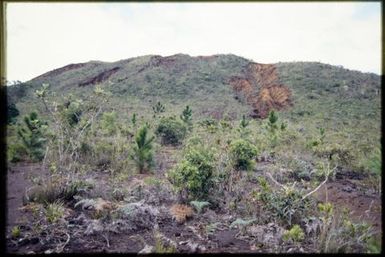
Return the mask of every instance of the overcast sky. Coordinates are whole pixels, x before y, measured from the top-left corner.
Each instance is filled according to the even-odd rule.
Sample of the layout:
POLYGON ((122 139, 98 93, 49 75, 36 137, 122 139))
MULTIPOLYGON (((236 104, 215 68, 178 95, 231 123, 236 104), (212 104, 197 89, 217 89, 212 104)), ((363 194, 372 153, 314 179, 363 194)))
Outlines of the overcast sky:
POLYGON ((342 65, 346 68, 381 74, 381 3, 348 2, 332 3, 271 3, 254 3, 38 3, 7 3, 7 79, 26 81, 48 71, 71 63, 86 62, 91 60, 112 61, 149 54, 170 55, 182 52, 193 56, 232 53, 261 63, 270 63, 292 61, 318 61, 335 65, 342 65))

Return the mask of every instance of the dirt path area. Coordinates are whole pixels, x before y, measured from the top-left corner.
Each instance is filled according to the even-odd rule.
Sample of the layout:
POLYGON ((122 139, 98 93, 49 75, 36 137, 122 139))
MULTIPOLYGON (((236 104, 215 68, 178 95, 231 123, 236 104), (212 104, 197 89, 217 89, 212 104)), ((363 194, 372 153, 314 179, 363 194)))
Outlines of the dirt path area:
POLYGON ((47 175, 47 173, 42 171, 40 164, 30 163, 19 163, 19 164, 8 167, 7 182, 7 217, 6 228, 7 234, 15 226, 22 225, 26 223, 30 220, 30 215, 20 209, 23 205, 23 197, 27 189, 32 186, 31 179, 40 179, 47 175))
POLYGON ((373 230, 378 234, 382 234, 382 207, 380 195, 373 193, 374 194, 369 194, 362 189, 359 184, 360 180, 344 179, 336 179, 338 180, 326 184, 317 192, 316 196, 320 201, 324 202, 328 201, 334 204, 339 209, 348 208, 351 212, 351 218, 355 221, 365 221, 373 226, 373 230))

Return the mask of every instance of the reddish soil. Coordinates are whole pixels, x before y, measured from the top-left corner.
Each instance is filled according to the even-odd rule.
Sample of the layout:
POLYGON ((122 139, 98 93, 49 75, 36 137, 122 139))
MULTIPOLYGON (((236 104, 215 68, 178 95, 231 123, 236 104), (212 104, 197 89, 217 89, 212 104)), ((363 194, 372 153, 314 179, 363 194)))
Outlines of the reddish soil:
POLYGON ((21 225, 29 221, 31 217, 28 213, 19 209, 23 206, 23 197, 27 189, 32 186, 31 179, 38 179, 43 177, 48 174, 41 171, 41 164, 31 163, 20 163, 16 165, 8 168, 7 183, 7 220, 6 224, 7 230, 7 234, 12 228, 12 227, 21 225))
POLYGON ((285 109, 292 105, 291 98, 291 92, 288 87, 279 83, 278 73, 275 66, 272 64, 268 64, 250 63, 246 69, 243 77, 232 77, 229 82, 232 86, 238 98, 242 96, 247 104, 251 105, 253 109, 251 116, 255 118, 266 118, 272 109, 279 110, 285 109))
POLYGON ((326 184, 316 193, 316 197, 323 202, 330 202, 334 204, 339 211, 345 208, 349 209, 351 212, 351 219, 356 222, 363 220, 372 225, 375 233, 382 234, 382 210, 381 197, 377 194, 367 194, 360 185, 360 180, 355 180, 346 179, 342 180, 337 180, 326 184))
POLYGON ((119 67, 114 67, 114 68, 102 72, 97 75, 96 76, 79 83, 79 87, 90 85, 94 85, 105 81, 109 78, 121 68, 119 67))

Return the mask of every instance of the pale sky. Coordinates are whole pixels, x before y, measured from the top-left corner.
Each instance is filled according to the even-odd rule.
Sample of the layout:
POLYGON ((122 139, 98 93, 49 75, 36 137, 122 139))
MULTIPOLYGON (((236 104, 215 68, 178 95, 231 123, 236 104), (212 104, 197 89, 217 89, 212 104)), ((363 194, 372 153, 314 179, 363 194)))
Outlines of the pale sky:
POLYGON ((208 3, 7 3, 7 79, 26 81, 53 69, 72 63, 86 62, 92 60, 113 61, 150 54, 156 54, 165 56, 182 53, 194 56, 232 53, 260 63, 271 63, 293 61, 317 61, 365 72, 381 73, 381 2, 367 3, 363 2, 303 3, 246 2, 242 3, 208 3))

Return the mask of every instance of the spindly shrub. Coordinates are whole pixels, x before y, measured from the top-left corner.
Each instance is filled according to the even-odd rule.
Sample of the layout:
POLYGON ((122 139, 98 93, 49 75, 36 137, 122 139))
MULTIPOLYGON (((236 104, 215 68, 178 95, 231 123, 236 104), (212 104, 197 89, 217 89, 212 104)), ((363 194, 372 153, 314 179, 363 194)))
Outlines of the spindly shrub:
POLYGON ((185 124, 182 122, 178 120, 173 117, 170 117, 166 118, 162 118, 160 121, 156 130, 156 135, 161 137, 162 143, 163 144, 177 145, 181 143, 181 142, 185 137, 187 132, 187 128, 185 124))
POLYGON ((254 163, 253 159, 257 156, 258 151, 256 147, 246 140, 242 139, 240 139, 233 141, 230 145, 230 154, 232 159, 234 163, 234 167, 241 170, 248 170, 252 169, 254 163))
POLYGON ((255 198, 263 204, 263 209, 267 212, 269 217, 275 219, 284 225, 292 226, 293 223, 299 222, 302 217, 305 217, 312 208, 309 207, 310 202, 308 198, 302 199, 303 196, 302 193, 294 188, 294 185, 290 186, 284 186, 278 190, 274 190, 267 181, 264 177, 258 177, 258 183, 261 188, 260 191, 255 193, 255 198))

